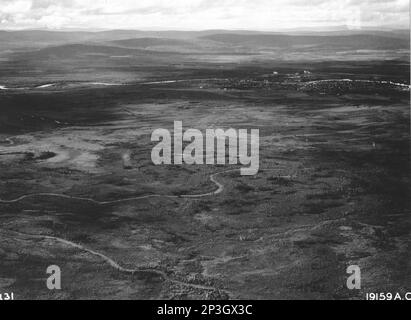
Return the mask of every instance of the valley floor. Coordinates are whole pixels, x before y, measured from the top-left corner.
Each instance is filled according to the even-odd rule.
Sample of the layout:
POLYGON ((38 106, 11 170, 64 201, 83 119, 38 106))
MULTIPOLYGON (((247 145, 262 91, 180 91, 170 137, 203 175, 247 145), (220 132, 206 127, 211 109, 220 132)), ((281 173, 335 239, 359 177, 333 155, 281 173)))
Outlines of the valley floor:
MULTIPOLYGON (((257 68, 248 79, 244 70, 231 80, 230 75, 219 80, 212 74, 182 82, 131 83, 117 86, 94 85, 49 86, 25 91, 1 90, 0 95, 3 110, 0 146, 0 291, 13 292, 16 299, 280 299, 364 299, 366 292, 403 292, 410 288, 410 201, 409 88, 396 88, 388 84, 377 89, 310 85, 306 91, 299 81, 286 79, 263 81, 257 68), (260 129, 260 171, 255 177, 240 176, 236 166, 154 166, 151 161, 151 132, 159 127, 171 129, 175 120, 183 122, 184 128, 260 129), (45 286, 48 265, 58 265, 62 271, 62 290, 51 291, 45 286), (347 290, 348 265, 361 266, 362 290, 347 290), (123 154, 131 159, 125 167, 123 154)), ((359 71, 345 77, 370 79, 359 71)), ((321 71, 320 79, 336 78, 321 71)), ((312 70, 310 77, 316 77, 316 70, 312 70)))

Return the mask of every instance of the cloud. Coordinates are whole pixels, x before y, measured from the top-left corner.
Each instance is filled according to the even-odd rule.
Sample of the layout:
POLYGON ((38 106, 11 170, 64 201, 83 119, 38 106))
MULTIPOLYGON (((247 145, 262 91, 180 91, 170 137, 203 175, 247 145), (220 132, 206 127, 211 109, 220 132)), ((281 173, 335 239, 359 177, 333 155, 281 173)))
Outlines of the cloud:
POLYGON ((345 25, 358 28, 371 26, 378 27, 386 26, 409 27, 409 0, 256 0, 252 1, 240 0, 88 0, 0 0, 0 28, 90 28, 113 29, 121 28, 134 29, 213 29, 217 28, 236 29, 278 30, 290 28, 323 27, 339 25, 345 25))

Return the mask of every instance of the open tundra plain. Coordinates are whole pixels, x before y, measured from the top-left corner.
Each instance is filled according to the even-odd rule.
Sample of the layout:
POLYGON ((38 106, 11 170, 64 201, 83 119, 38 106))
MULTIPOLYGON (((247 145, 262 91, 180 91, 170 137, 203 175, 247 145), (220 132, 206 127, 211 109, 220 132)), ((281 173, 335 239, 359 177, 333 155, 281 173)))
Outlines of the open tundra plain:
POLYGON ((329 299, 363 299, 366 292, 405 292, 411 288, 410 215, 410 149, 409 34, 408 30, 399 32, 289 35, 214 31, 204 32, 154 32, 116 31, 95 33, 30 31, 0 32, 0 292, 13 292, 16 299, 329 299), (174 121, 182 121, 184 128, 260 129, 260 170, 256 176, 241 176, 237 166, 185 165, 154 166, 151 160, 151 133, 158 128, 172 129, 174 121), (62 290, 48 290, 46 268, 51 265, 60 266, 62 273, 62 290), (358 265, 361 269, 361 290, 347 290, 348 265, 358 265))

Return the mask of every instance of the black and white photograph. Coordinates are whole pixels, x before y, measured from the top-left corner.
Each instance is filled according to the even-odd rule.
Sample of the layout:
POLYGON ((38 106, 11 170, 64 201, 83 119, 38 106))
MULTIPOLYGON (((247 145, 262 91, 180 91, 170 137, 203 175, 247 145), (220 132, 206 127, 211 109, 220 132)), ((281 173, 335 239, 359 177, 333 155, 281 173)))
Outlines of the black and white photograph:
POLYGON ((411 300, 410 12, 410 0, 175 0, 0 0, 0 306, 11 300, 112 300, 161 301, 152 313, 170 319, 225 315, 253 315, 253 302, 266 300, 411 300), (202 308, 191 307, 189 301, 203 302, 202 308))

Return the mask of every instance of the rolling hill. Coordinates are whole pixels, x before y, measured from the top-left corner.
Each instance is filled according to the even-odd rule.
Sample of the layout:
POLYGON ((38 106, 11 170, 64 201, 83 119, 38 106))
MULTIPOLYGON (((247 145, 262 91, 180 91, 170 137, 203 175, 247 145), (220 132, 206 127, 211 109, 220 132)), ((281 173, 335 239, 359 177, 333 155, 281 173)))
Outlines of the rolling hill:
POLYGON ((404 49, 409 48, 410 39, 405 39, 368 34, 340 35, 336 36, 300 35, 266 34, 251 35, 237 34, 215 34, 202 37, 203 39, 210 40, 221 43, 239 46, 254 47, 276 47, 283 48, 303 46, 307 46, 329 48, 339 48, 356 50, 365 49, 373 50, 404 49))

